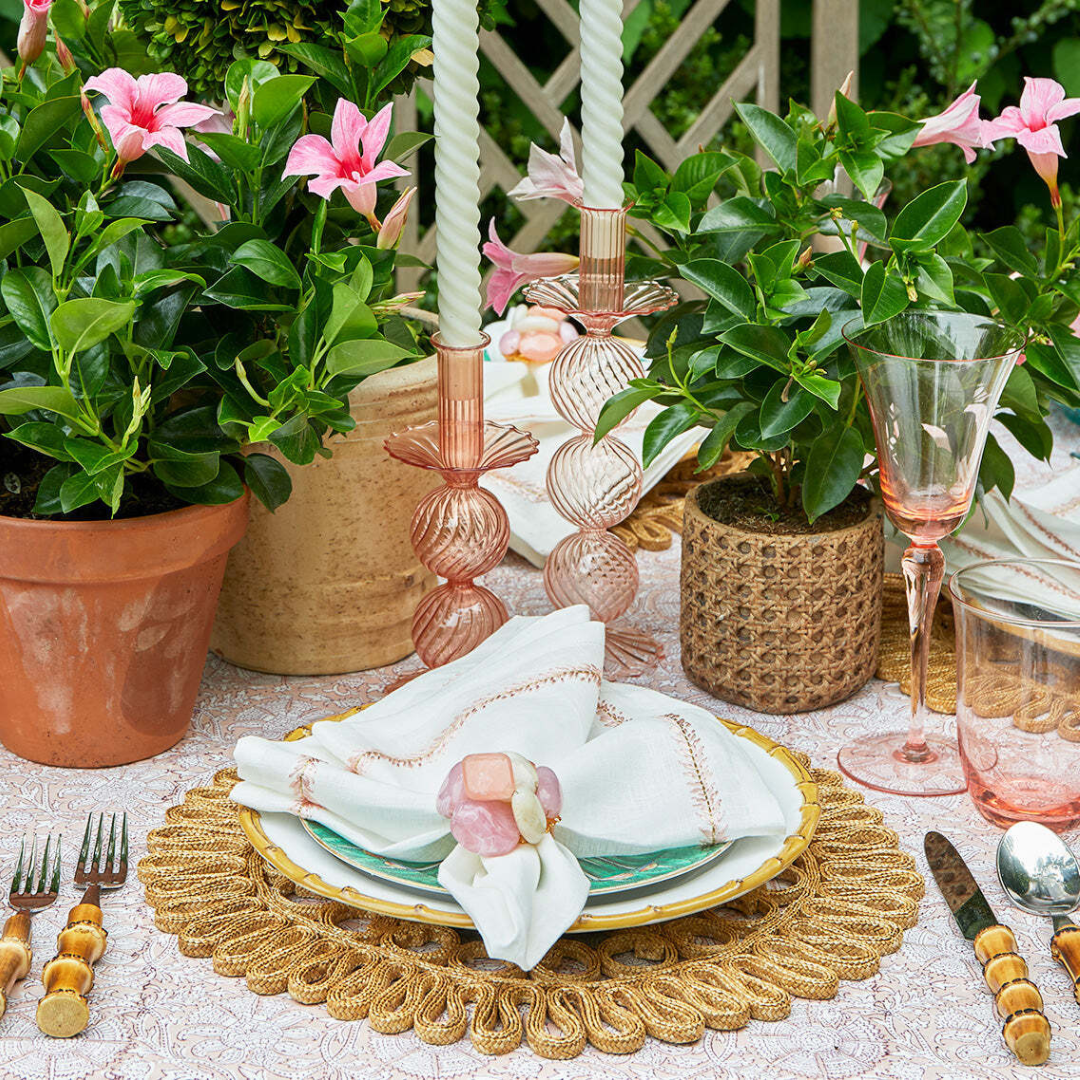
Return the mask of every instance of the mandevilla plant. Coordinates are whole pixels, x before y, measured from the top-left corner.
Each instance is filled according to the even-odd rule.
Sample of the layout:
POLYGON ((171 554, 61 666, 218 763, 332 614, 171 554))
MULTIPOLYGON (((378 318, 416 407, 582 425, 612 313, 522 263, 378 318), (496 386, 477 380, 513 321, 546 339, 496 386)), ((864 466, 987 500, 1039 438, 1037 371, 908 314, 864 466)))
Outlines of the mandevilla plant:
POLYGON ((319 76, 285 75, 263 61, 239 60, 229 69, 222 96, 234 115, 186 100, 185 80, 170 72, 134 77, 118 67, 97 73, 96 59, 109 42, 98 38, 94 8, 72 52, 44 50, 44 32, 3 75, 0 127, 0 434, 53 464, 36 478, 35 516, 67 515, 98 502, 84 514, 137 513, 187 503, 225 503, 242 495, 244 483, 271 509, 287 499, 291 486, 287 471, 273 455, 241 451, 267 441, 297 465, 327 454, 323 436, 352 429, 347 396, 363 377, 418 356, 416 335, 398 312, 412 297, 393 297, 391 271, 412 192, 406 192, 380 218, 378 182, 406 172, 390 159, 420 145, 415 135, 389 140, 389 105, 370 120, 350 100, 338 99, 332 114, 308 111, 303 100, 319 76), (220 221, 190 243, 169 247, 162 237, 179 213, 167 186, 170 173, 214 201, 220 221))
MULTIPOLYGON (((666 406, 645 431, 644 456, 647 465, 671 439, 697 425, 708 428, 698 455, 701 470, 714 465, 729 444, 757 455, 750 470, 767 478, 778 508, 802 507, 810 523, 845 500, 859 481, 876 479, 875 441, 862 389, 840 330, 880 323, 908 308, 953 308, 996 315, 1037 335, 1026 366, 1015 368, 1001 401, 999 417, 1029 451, 1045 459, 1053 441, 1044 419, 1048 398, 1072 402, 1080 391, 1080 344, 1067 330, 1080 305, 1076 227, 1052 233, 1042 265, 1027 250, 1014 229, 1000 229, 985 238, 1010 273, 997 273, 990 260, 973 258, 971 239, 959 223, 967 200, 966 180, 943 183, 923 192, 890 219, 883 208, 888 197, 885 167, 917 145, 949 140, 970 150, 971 116, 965 99, 952 114, 920 123, 892 113, 866 112, 840 92, 825 122, 794 102, 784 118, 753 104, 736 105, 740 118, 776 168, 764 172, 751 158, 726 150, 694 154, 671 175, 640 153, 628 192, 635 216, 647 219, 670 239, 671 247, 629 260, 629 273, 678 275, 704 292, 706 300, 683 303, 656 324, 648 341, 649 371, 607 402, 598 420, 598 439, 646 400, 666 406), (862 198, 847 197, 836 190, 845 174, 862 198), (710 207, 714 192, 726 196, 710 207)), ((981 492, 998 486, 1007 497, 1013 484, 1012 464, 991 434, 980 474, 981 492)), ((974 145, 983 146, 977 94, 974 98, 974 145)))

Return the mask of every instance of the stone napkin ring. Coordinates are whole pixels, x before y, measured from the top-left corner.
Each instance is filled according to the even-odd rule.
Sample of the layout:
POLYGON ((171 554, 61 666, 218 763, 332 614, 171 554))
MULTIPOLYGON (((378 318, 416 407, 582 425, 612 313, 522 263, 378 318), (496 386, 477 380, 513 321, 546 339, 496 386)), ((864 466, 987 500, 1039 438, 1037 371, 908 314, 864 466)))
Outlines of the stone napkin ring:
POLYGON ((439 814, 451 820, 451 834, 464 849, 483 857, 507 855, 522 843, 537 844, 558 819, 563 804, 560 782, 550 768, 535 765, 519 753, 471 753, 454 765, 438 792, 436 806, 439 814))

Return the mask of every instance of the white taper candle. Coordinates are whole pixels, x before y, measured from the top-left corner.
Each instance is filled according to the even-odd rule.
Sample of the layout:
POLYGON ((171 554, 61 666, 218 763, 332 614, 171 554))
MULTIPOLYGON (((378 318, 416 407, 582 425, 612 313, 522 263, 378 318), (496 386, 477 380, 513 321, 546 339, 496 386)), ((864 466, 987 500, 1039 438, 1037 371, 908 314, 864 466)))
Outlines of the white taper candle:
POLYGON ((580 0, 580 34, 584 202, 586 206, 603 209, 617 209, 623 205, 623 127, 622 0, 580 0))
POLYGON ((478 16, 476 0, 436 0, 432 5, 433 47, 437 265, 438 273, 440 332, 446 344, 457 348, 473 346, 480 342, 481 313, 479 147, 478 16))

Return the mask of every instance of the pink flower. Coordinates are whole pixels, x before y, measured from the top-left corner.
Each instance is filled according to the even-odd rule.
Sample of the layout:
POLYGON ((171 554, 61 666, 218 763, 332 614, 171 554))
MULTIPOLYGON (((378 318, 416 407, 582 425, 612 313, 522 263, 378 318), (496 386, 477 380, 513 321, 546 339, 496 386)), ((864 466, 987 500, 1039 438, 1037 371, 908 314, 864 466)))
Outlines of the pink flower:
POLYGON ((163 145, 187 162, 188 153, 181 128, 190 127, 206 120, 216 111, 208 106, 180 101, 187 91, 187 81, 173 73, 161 73, 139 76, 138 81, 122 68, 112 68, 86 81, 84 90, 95 90, 103 94, 110 104, 101 109, 101 117, 110 135, 118 158, 113 175, 119 176, 126 164, 139 158, 154 146, 163 145))
POLYGON ((984 147, 984 122, 979 119, 980 95, 975 93, 976 81, 941 113, 921 121, 922 128, 912 145, 917 147, 941 143, 951 143, 962 148, 967 164, 973 163, 976 157, 975 149, 984 147))
POLYGON ((528 173, 508 194, 512 197, 523 200, 551 197, 561 199, 573 205, 581 205, 584 193, 583 182, 577 171, 572 132, 568 119, 564 121, 560 136, 560 152, 557 156, 540 148, 535 144, 531 144, 528 173))
POLYGON ((400 196, 386 216, 377 232, 376 248, 381 249, 389 249, 395 247, 400 240, 407 218, 409 206, 416 191, 416 187, 411 187, 400 196))
POLYGON ((311 191, 328 201, 336 189, 341 188, 351 206, 360 214, 370 219, 374 214, 377 181, 409 174, 394 162, 386 161, 376 164, 376 160, 384 146, 389 132, 392 106, 388 104, 368 122, 356 105, 340 98, 334 112, 331 130, 331 141, 314 134, 303 136, 294 145, 289 155, 283 177, 308 175, 316 177, 308 185, 311 191))
POLYGON ((1026 77, 1019 107, 1013 106, 1006 107, 1000 116, 983 124, 983 140, 989 147, 995 139, 1013 137, 1026 150, 1034 168, 1050 189, 1052 205, 1060 207, 1060 197, 1057 185, 1058 157, 1067 157, 1056 122, 1080 112, 1080 98, 1066 98, 1064 88, 1052 79, 1026 77))
POLYGON ((497 234, 493 218, 489 224, 489 241, 483 245, 483 253, 496 267, 495 273, 491 275, 487 287, 487 302, 500 315, 504 312, 511 297, 522 284, 546 277, 557 276, 571 271, 578 266, 578 257, 559 253, 521 254, 513 252, 502 243, 497 234))
POLYGON ((23 0, 23 12, 17 39, 17 49, 22 65, 21 71, 38 59, 44 49, 48 30, 48 14, 52 0, 23 0))

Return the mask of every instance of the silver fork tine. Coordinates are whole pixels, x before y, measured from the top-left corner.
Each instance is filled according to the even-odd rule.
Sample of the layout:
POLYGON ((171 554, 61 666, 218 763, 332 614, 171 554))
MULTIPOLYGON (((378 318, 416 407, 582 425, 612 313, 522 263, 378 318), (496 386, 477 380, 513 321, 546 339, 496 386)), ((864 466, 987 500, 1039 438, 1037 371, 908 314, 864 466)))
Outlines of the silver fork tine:
POLYGON ((122 864, 126 865, 128 858, 128 838, 127 815, 124 811, 122 819, 121 848, 120 859, 122 864))
POLYGON ((107 859, 103 870, 110 875, 114 873, 116 868, 114 862, 116 843, 116 816, 114 812, 111 817, 111 823, 107 853, 107 859))
POLYGON ((20 842, 20 850, 17 864, 9 893, 14 894, 20 891, 23 871, 23 862, 25 854, 25 835, 20 842))
POLYGON ((62 834, 58 834, 53 871, 49 885, 49 892, 58 892, 60 887, 61 871, 61 848, 62 834))
POLYGON ((77 866, 77 870, 85 870, 87 867, 87 860, 92 832, 93 814, 90 814, 87 821, 77 866))
POLYGON ((92 868, 96 873, 100 868, 100 860, 102 845, 103 813, 98 815, 98 821, 93 856, 92 868))
MULTIPOLYGON (((44 892, 46 877, 48 871, 51 839, 51 833, 47 837, 39 871, 37 887, 34 892, 39 894, 44 892)), ((33 866, 31 869, 31 877, 34 872, 33 866)), ((32 886, 32 881, 28 881, 28 885, 32 886)))

